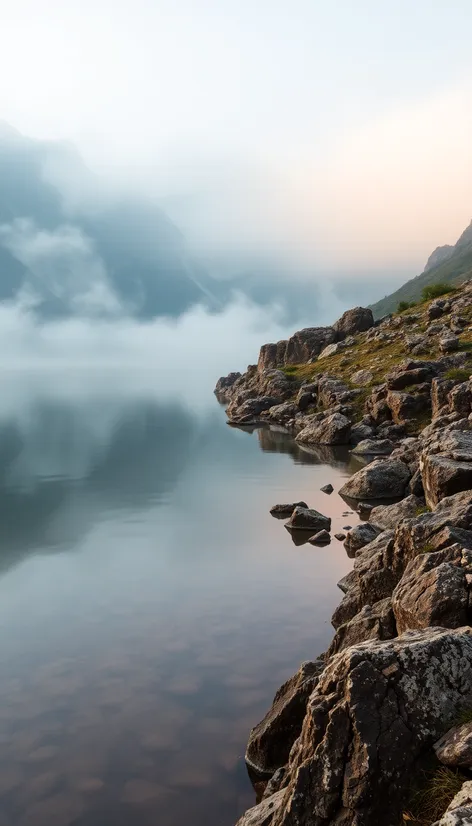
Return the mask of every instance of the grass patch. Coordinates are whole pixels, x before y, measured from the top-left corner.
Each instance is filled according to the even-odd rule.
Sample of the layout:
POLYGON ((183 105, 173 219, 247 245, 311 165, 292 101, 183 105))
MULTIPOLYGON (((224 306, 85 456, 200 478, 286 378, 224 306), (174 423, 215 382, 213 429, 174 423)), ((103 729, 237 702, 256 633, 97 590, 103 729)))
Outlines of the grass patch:
POLYGON ((425 505, 423 506, 418 506, 416 509, 415 514, 416 516, 420 516, 426 513, 430 513, 432 509, 425 505))
POLYGON ((472 708, 466 709, 461 712, 456 719, 455 725, 462 725, 466 723, 472 723, 472 708))
POLYGON ((420 554, 433 553, 437 551, 437 547, 436 549, 431 543, 426 543, 423 547, 419 552, 420 554))
POLYGON ((427 777, 424 787, 414 795, 411 805, 411 810, 403 814, 403 822, 416 826, 430 826, 440 819, 455 796, 460 790, 467 777, 461 773, 444 767, 440 767, 427 777))
POLYGON ((421 293, 422 301, 425 302, 453 292, 456 290, 456 287, 449 283, 443 282, 437 282, 437 283, 428 285, 423 288, 421 293))
POLYGON ((470 378, 471 370, 463 368, 452 368, 444 373, 445 379, 453 380, 459 382, 465 382, 470 378))
POLYGON ((416 302, 414 301, 410 302, 406 301, 400 301, 398 304, 396 312, 398 313, 396 314, 401 314, 410 309, 416 306, 416 302))

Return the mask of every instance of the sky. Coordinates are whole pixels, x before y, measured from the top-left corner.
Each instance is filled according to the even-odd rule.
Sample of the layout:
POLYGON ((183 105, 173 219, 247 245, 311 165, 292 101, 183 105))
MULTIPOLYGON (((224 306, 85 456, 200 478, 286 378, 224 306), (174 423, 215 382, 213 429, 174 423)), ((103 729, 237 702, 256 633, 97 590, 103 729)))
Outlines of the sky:
POLYGON ((328 271, 348 268, 374 274, 383 266, 419 273, 434 246, 455 241, 472 217, 472 53, 470 49, 471 0, 264 0, 67 0, 0 0, 0 117, 31 137, 72 141, 90 167, 116 186, 152 193, 193 242, 204 247, 280 247, 281 253, 294 250, 328 271))

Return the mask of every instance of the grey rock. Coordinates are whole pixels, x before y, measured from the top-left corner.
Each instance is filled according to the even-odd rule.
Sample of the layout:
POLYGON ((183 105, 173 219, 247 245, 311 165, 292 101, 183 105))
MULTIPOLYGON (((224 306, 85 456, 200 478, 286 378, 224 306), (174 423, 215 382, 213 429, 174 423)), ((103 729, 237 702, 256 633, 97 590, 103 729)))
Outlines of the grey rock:
POLYGON ((224 377, 220 377, 217 382, 215 389, 215 394, 223 399, 226 399, 228 390, 233 387, 235 383, 241 376, 241 372, 233 372, 224 377))
POLYGON ((288 767, 288 784, 277 804, 271 826, 349 826, 374 826, 397 823, 407 799, 417 762, 429 749, 461 710, 470 707, 472 700, 472 643, 470 628, 455 630, 431 629, 421 632, 411 632, 396 639, 383 642, 374 641, 352 646, 334 657, 323 672, 310 698, 302 730, 291 751, 288 767))
POLYGON ((383 529, 395 529, 402 520, 408 518, 414 518, 417 514, 418 509, 424 506, 424 501, 414 495, 410 495, 396 504, 377 506, 370 511, 369 520, 375 525, 383 529))
POLYGON ((329 483, 325 485, 320 489, 323 493, 329 494, 333 493, 334 489, 333 485, 331 483, 329 483))
POLYGON ((436 438, 425 448, 420 457, 420 466, 426 501, 431 508, 437 505, 443 498, 464 490, 472 488, 472 432, 455 430, 449 432, 439 431, 436 438))
POLYGON ((366 439, 357 444, 352 453, 356 455, 389 455, 394 450, 394 445, 389 439, 366 439))
POLYGON ((327 357, 338 354, 340 352, 345 348, 344 342, 336 342, 331 344, 330 344, 324 348, 318 356, 318 360, 321 360, 327 357))
POLYGON ((237 822, 237 826, 271 826, 274 822, 274 818, 279 810, 283 799, 284 791, 283 789, 264 799, 257 805, 248 810, 237 822))
POLYGON ((382 529, 368 522, 364 522, 356 526, 348 531, 344 544, 349 556, 354 556, 356 552, 374 540, 382 531, 382 529))
POLYGON ((327 660, 335 654, 351 646, 370 640, 382 640, 391 639, 396 636, 396 626, 390 597, 376 603, 372 606, 365 606, 348 622, 338 627, 332 642, 327 652, 327 660))
POLYGON ((373 380, 373 373, 366 369, 360 369, 354 373, 351 377, 351 383, 357 386, 364 387, 370 384, 373 380))
POLYGON ((351 428, 351 432, 350 443, 356 445, 365 440, 371 439, 376 436, 376 432, 375 427, 366 424, 361 422, 361 423, 354 424, 351 428))
POLYGON ((353 475, 340 490, 340 495, 358 500, 369 499, 389 499, 403 496, 411 476, 411 472, 403 462, 387 459, 377 459, 353 475))
POLYGON ((321 530, 325 530, 329 531, 331 527, 331 519, 325 516, 314 509, 300 507, 296 507, 286 525, 287 529, 292 530, 311 530, 313 534, 321 530))
POLYGON ((308 509, 308 506, 304 501, 297 502, 288 504, 277 504, 271 507, 270 512, 272 515, 278 518, 289 518, 297 507, 301 508, 308 509))
POLYGON ((336 333, 332 327, 321 327, 319 328, 306 328, 295 333, 286 343, 286 348, 284 356, 284 365, 308 363, 312 358, 316 358, 325 347, 336 340, 336 333))
POLYGON ((335 413, 317 422, 309 425, 301 430, 296 437, 296 441, 306 444, 315 444, 338 445, 349 443, 351 424, 349 419, 348 419, 340 413, 335 413))
POLYGON ((401 362, 397 365, 386 375, 385 379, 389 390, 402 390, 408 387, 424 383, 431 383, 438 373, 437 367, 434 362, 418 361, 407 359, 401 362))
POLYGON ((459 349, 459 341, 458 337, 452 333, 439 339, 439 348, 442 353, 451 353, 459 349))
POLYGON ((331 539, 329 532, 325 530, 321 530, 313 537, 309 540, 310 544, 317 545, 325 545, 330 543, 331 539))
POLYGON ((368 308, 357 307, 345 312, 339 320, 334 324, 334 328, 340 339, 350 335, 355 335, 358 333, 367 331, 374 326, 374 321, 372 311, 368 308))
POLYGON ((347 535, 341 532, 339 532, 334 535, 337 540, 340 541, 344 541, 347 535))

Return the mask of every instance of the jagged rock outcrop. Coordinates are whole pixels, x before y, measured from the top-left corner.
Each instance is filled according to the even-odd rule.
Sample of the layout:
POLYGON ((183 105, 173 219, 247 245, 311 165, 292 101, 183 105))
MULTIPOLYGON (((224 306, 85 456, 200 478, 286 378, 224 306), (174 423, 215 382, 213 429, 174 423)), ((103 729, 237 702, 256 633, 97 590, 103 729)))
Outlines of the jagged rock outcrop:
POLYGON ((472 431, 465 431, 455 430, 450 432, 439 431, 437 436, 424 450, 420 458, 420 466, 426 501, 430 507, 434 507, 444 498, 460 491, 472 489, 472 431))
POLYGON ((345 497, 357 500, 376 499, 392 499, 403 496, 412 474, 406 464, 400 461, 388 459, 377 459, 354 474, 344 485, 340 490, 340 494, 345 497))
POLYGON ((220 377, 217 382, 214 393, 223 400, 226 400, 226 395, 228 390, 233 387, 235 383, 241 376, 241 372, 231 372, 225 377, 220 377))
MULTIPOLYGON (((447 630, 433 628, 420 632, 411 632, 388 642, 369 642, 353 646, 333 657, 321 675, 309 701, 301 733, 290 752, 287 787, 279 794, 272 818, 265 822, 271 826, 374 826, 398 822, 410 787, 412 772, 455 716, 472 703, 472 641, 470 629, 447 630)), ((259 826, 258 813, 253 809, 253 823, 259 826)))
POLYGON ((409 518, 413 518, 418 515, 420 510, 425 510, 424 501, 415 495, 409 495, 399 502, 389 505, 379 505, 372 509, 369 516, 369 520, 372 524, 384 529, 395 529, 402 520, 409 518))
POLYGON ((420 554, 409 562, 401 579, 392 594, 392 604, 399 635, 407 630, 420 630, 435 625, 450 628, 456 628, 469 623, 469 591, 467 575, 472 573, 472 552, 463 552, 458 544, 439 551, 420 554))
POLYGON ((340 339, 344 338, 348 336, 367 331, 374 326, 374 321, 372 311, 368 308, 356 307, 345 312, 339 320, 334 324, 334 328, 340 339))
POLYGON ((319 677, 325 666, 324 658, 320 657, 316 661, 303 663, 297 673, 286 682, 277 692, 270 710, 261 722, 252 729, 246 752, 246 763, 261 776, 271 775, 287 763, 291 747, 300 733, 305 715, 308 699, 316 685, 319 677))
POLYGON ((340 413, 333 414, 306 426, 296 435, 296 441, 306 444, 314 444, 337 445, 349 444, 351 428, 351 421, 340 413))
POLYGON ((392 639, 397 636, 395 620, 391 599, 388 597, 373 604, 364 606, 352 619, 337 628, 335 635, 326 655, 327 659, 339 652, 351 646, 370 640, 383 640, 392 639))

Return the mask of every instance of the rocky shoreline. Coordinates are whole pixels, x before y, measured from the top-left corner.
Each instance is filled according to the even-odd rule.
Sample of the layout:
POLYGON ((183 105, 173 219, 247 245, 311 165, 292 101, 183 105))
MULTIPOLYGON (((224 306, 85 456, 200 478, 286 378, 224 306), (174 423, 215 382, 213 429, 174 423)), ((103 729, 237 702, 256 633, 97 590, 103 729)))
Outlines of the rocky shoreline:
MULTIPOLYGON (((345 549, 354 560, 352 571, 337 584, 344 595, 332 618, 334 637, 327 651, 306 664, 279 689, 265 718, 251 732, 245 758, 257 781, 258 803, 241 818, 239 826, 395 826, 407 821, 420 826, 472 824, 472 381, 472 283, 467 282, 447 297, 375 322, 369 309, 348 310, 334 326, 297 331, 289 340, 262 346, 258 364, 218 380, 215 392, 227 405, 228 422, 242 426, 266 423, 287 429, 301 445, 348 445, 364 463, 339 492, 365 521, 345 532, 345 549), (430 784, 433 798, 435 778, 442 770, 453 778, 436 808, 418 804, 421 788, 430 784)), ((278 516, 288 518, 288 529, 309 532, 312 543, 329 541, 330 520, 299 502, 279 507, 278 516)))

